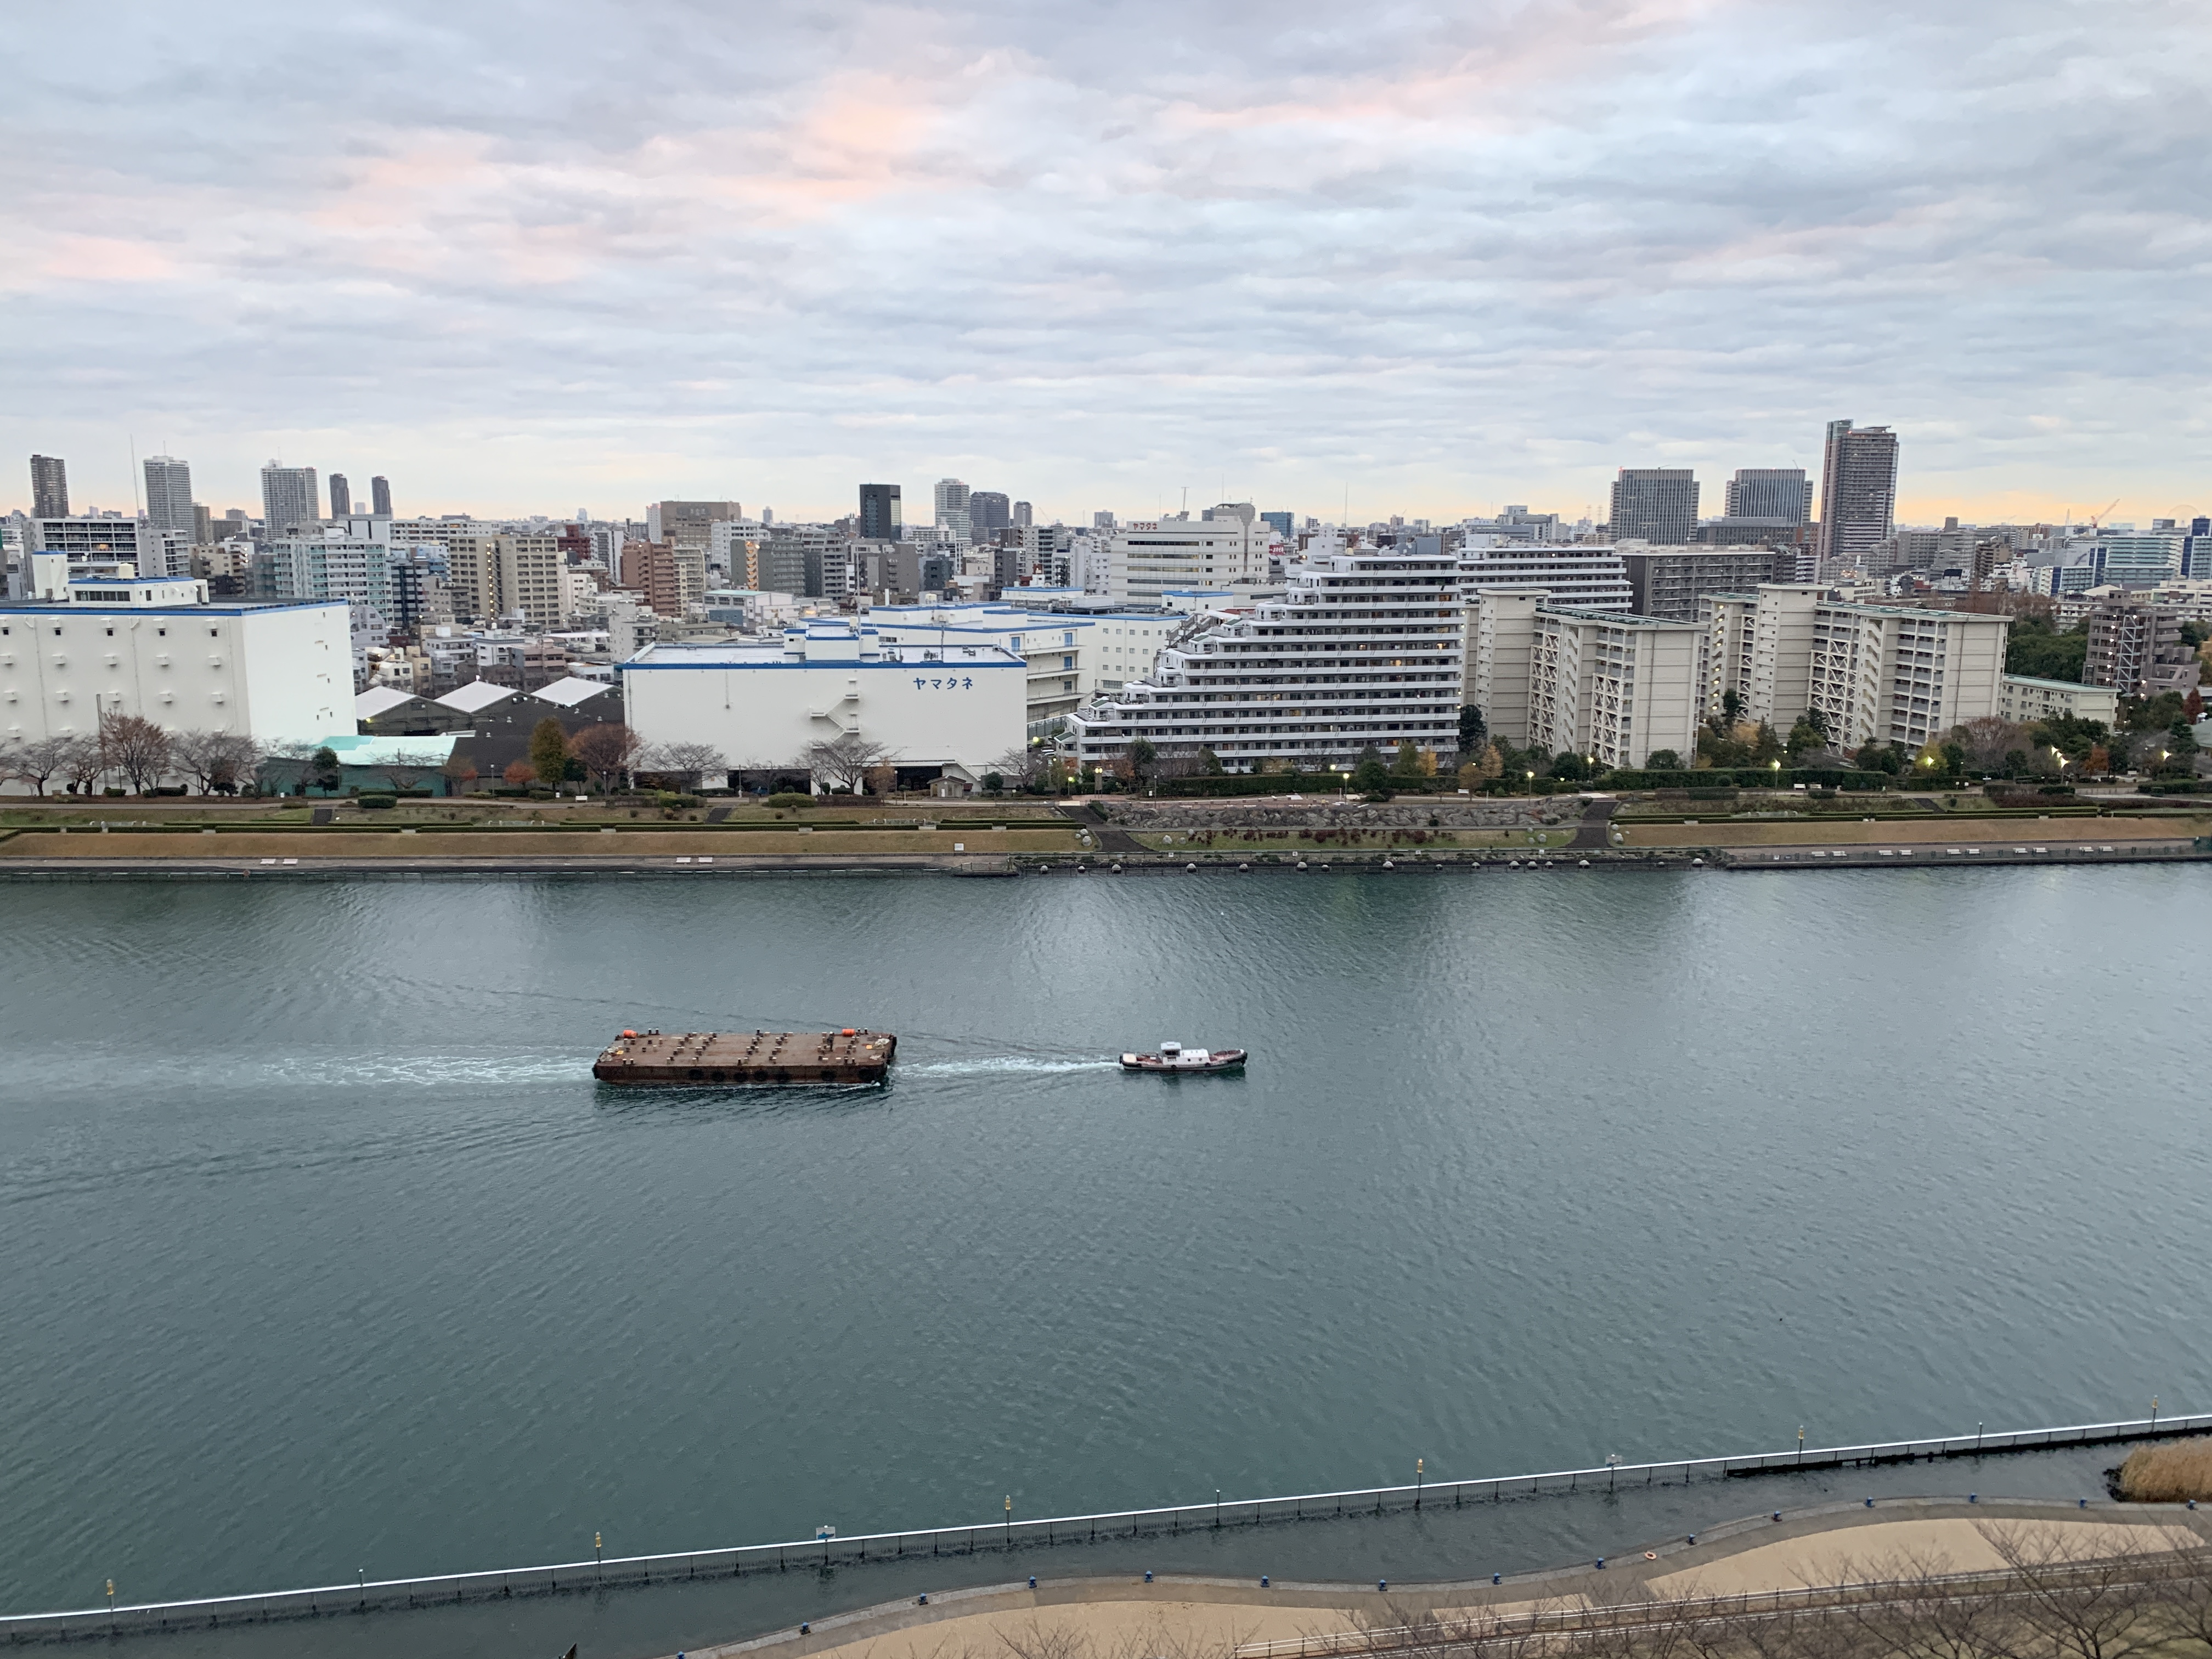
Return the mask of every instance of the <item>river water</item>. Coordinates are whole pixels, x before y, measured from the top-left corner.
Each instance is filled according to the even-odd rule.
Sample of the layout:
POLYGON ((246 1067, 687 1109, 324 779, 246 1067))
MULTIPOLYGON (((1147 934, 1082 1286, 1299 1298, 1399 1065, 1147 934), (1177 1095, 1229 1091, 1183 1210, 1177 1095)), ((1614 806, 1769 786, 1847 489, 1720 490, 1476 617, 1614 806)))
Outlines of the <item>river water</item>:
MULTIPOLYGON (((2212 884, 2193 866, 2048 871, 1025 878, 9 886, 0 967, 0 1400, 5 1400, 0 1607, 211 1593, 587 1557, 597 1533, 611 1555, 955 1522, 1290 1491, 1547 1468, 1862 1439, 2203 1408, 2212 1197, 2196 951, 2212 927, 2212 884), (890 1088, 806 1095, 606 1091, 587 1073, 603 1039, 629 1022, 684 1030, 863 1024, 901 1034, 890 1088), (1105 1058, 1166 1036, 1255 1051, 1243 1078, 1124 1078, 1105 1058)), ((1713 1520, 1762 1501, 1725 1493, 1713 1520)))

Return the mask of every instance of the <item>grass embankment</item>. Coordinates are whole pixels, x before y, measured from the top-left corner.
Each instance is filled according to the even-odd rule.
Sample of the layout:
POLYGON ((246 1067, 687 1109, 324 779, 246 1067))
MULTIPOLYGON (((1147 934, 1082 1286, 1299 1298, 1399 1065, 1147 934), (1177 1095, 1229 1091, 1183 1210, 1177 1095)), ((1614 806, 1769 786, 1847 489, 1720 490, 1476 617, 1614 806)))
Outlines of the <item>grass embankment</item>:
POLYGON ((2212 1499, 2212 1437, 2142 1447, 2131 1453, 2119 1468, 2112 1483, 2115 1495, 2128 1502, 2170 1503, 2212 1499))
POLYGON ((622 860, 662 856, 733 858, 938 854, 1074 853, 1080 850, 1073 830, 1007 830, 941 827, 933 830, 742 830, 657 829, 648 825, 598 833, 518 828, 495 832, 425 828, 409 834, 368 829, 246 829, 212 833, 18 830, 0 838, 0 859, 239 860, 266 857, 410 860, 422 859, 592 858, 622 860))

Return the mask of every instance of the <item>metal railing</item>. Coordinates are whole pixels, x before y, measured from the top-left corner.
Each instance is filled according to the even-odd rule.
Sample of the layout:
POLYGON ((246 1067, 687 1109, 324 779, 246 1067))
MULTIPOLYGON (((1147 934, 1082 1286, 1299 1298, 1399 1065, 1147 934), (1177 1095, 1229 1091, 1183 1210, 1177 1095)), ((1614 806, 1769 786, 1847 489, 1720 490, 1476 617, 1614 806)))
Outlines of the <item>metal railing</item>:
POLYGON ((257 1593, 0 1615, 0 1632, 11 1641, 216 1626, 662 1583, 929 1556, 936 1558, 1160 1536, 1289 1521, 1380 1515, 1543 1494, 1564 1494, 1844 1467, 1881 1465, 2182 1436, 2212 1430, 2212 1413, 1898 1441, 1595 1467, 1251 1498, 1222 1498, 1138 1510, 987 1522, 402 1578, 356 1581, 257 1593))

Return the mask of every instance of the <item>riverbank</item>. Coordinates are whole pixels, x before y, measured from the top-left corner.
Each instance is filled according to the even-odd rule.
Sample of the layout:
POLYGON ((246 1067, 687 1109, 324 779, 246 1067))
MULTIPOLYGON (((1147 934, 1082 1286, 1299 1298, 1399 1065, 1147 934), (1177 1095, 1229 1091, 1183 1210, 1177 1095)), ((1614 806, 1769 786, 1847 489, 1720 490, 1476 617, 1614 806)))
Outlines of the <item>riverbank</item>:
POLYGON ((1906 1498, 1741 1518, 1696 1536, 1651 1541, 1616 1559, 1484 1581, 1386 1586, 1188 1577, 1144 1579, 1078 1577, 973 1588, 872 1607, 771 1634, 687 1651, 686 1659, 734 1659, 740 1655, 815 1659, 948 1659, 970 1655, 1234 1654, 1262 1644, 1341 1637, 1429 1617, 1442 1621, 1509 1617, 1537 1610, 1719 1596, 1754 1596, 1924 1572, 1994 1572, 2006 1565, 1991 1536, 1996 1528, 2036 1550, 2077 1559, 2198 1548, 2212 1542, 2212 1526, 2180 1505, 2095 1510, 2038 1501, 1906 1498))

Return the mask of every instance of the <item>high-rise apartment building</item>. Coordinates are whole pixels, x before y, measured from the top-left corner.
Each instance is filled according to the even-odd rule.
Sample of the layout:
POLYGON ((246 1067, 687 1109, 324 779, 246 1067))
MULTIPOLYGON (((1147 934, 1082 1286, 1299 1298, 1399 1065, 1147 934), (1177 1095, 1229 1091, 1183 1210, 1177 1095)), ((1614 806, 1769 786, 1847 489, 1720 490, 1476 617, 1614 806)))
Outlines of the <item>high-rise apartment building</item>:
POLYGON ((34 519, 65 519, 70 516, 65 466, 64 459, 33 454, 30 459, 33 503, 31 516, 34 519))
POLYGON ((901 485, 865 483, 860 486, 860 511, 859 536, 863 540, 896 541, 902 536, 902 509, 901 485))
POLYGON ((1622 468, 1610 488, 1610 514, 1613 540, 1638 539, 1668 545, 1690 542, 1697 524, 1698 486, 1690 469, 1622 468))
POLYGON ((965 483, 954 477, 941 478, 934 487, 934 523, 940 540, 965 544, 972 538, 972 523, 969 514, 969 491, 965 483))
POLYGON ((2124 698, 2154 696, 2170 690, 2186 694, 2197 687, 2201 668, 2195 652, 2181 640, 2184 614, 2179 609, 2123 600, 2095 605, 2089 613, 2083 679, 2088 685, 2110 688, 2124 698))
POLYGON ((1470 594, 1491 587, 1534 587, 1548 592, 1557 605, 1626 613, 1632 608, 1632 587, 1621 556, 1610 545, 1544 543, 1498 543, 1485 538, 1491 544, 1473 546, 1462 554, 1462 586, 1470 594))
POLYGON ((331 518, 342 520, 351 516, 353 509, 349 480, 344 474, 332 473, 327 480, 331 518))
POLYGON ((1631 585, 1631 611, 1645 617, 1688 623, 1698 618, 1700 599, 1710 594, 1745 592, 1765 583, 1789 580, 1794 574, 1794 557, 1766 547, 1726 548, 1702 544, 1686 547, 1626 548, 1620 554, 1631 585))
POLYGON ((1004 491, 970 491, 967 499, 971 533, 977 538, 988 537, 1000 529, 1009 527, 1012 522, 1011 500, 1004 491))
POLYGON ((372 514, 380 517, 392 517, 392 495, 387 478, 382 476, 375 476, 371 478, 372 514))
POLYGON ((1470 597, 1465 699, 1485 712, 1491 732, 1516 744, 1540 744, 1555 753, 1582 753, 1611 767, 1641 768, 1655 749, 1691 753, 1698 720, 1698 672, 1705 630, 1698 623, 1557 605, 1541 588, 1497 587, 1470 597))
POLYGON ((1012 521, 1014 527, 1029 528, 1034 525, 1034 507, 1031 502, 1025 501, 1017 501, 1012 503, 1012 521))
POLYGON ((1966 722, 1999 713, 2008 621, 2004 616, 1864 605, 1836 600, 1819 584, 1765 584, 1750 594, 1709 596, 1701 606, 1708 629, 1699 702, 1709 714, 1720 713, 1726 692, 1736 692, 1744 717, 1786 732, 1811 708, 1821 712, 1832 744, 1848 752, 1873 739, 1916 748, 1966 722))
POLYGON ((195 538, 198 528, 188 463, 168 456, 153 456, 143 460, 146 518, 155 530, 190 541, 195 538))
POLYGON ((316 470, 313 467, 287 468, 273 459, 261 470, 264 536, 271 541, 317 527, 321 522, 316 470))
POLYGON ((1771 520, 1793 525, 1810 522, 1813 487, 1803 468, 1784 469, 1739 469, 1724 487, 1724 514, 1728 518, 1771 520))
POLYGON ((1857 562, 1893 534, 1899 458, 1899 440, 1887 427, 1857 428, 1848 419, 1827 423, 1820 504, 1820 525, 1818 551, 1823 570, 1857 562))
MULTIPOLYGON (((1455 746, 1464 663, 1457 558, 1436 549, 1420 552, 1394 550, 1310 558, 1287 569, 1284 597, 1260 600, 1249 613, 1208 615, 1161 650, 1150 673, 1070 718, 1077 754, 1085 766, 1122 762, 1140 738, 1161 753, 1192 755, 1208 749, 1231 770, 1249 771, 1267 762, 1288 761, 1302 769, 1349 765, 1370 745, 1387 755, 1403 741, 1435 751, 1455 746)), ((1162 520, 1166 525, 1214 530, 1216 522, 1162 520)))

